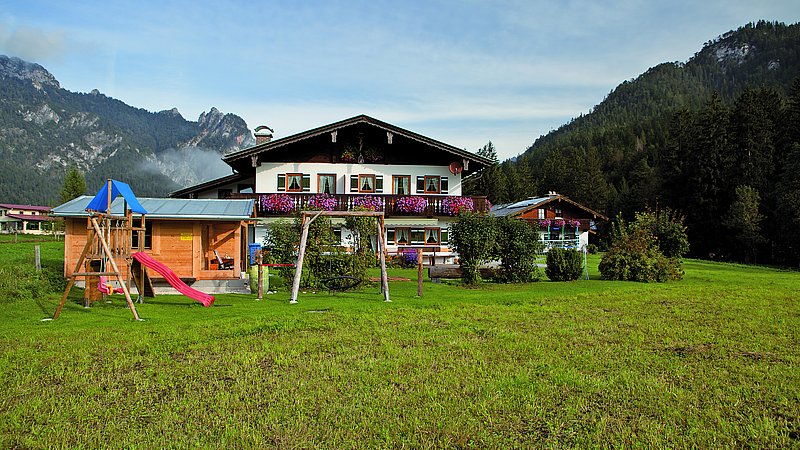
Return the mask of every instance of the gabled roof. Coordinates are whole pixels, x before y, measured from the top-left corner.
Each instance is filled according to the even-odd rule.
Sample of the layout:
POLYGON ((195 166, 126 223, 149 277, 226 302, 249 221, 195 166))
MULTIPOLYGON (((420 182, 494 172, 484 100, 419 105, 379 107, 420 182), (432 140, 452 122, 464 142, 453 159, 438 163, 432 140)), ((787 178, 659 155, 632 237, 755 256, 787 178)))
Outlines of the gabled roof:
POLYGON ((525 213, 531 210, 540 208, 549 203, 556 201, 563 201, 571 204, 591 214, 596 218, 608 221, 607 217, 562 195, 552 195, 554 196, 537 197, 528 199, 513 203, 494 205, 491 209, 491 214, 498 217, 512 216, 517 216, 525 213))
MULTIPOLYGON (((186 199, 164 198, 138 198, 141 205, 148 211, 147 218, 172 219, 237 220, 245 220, 251 218, 254 204, 254 199, 219 200, 215 199, 186 199)), ((85 217, 89 215, 85 210, 91 199, 89 196, 82 196, 54 208, 51 215, 61 217, 85 217)), ((115 215, 123 215, 123 198, 117 198, 112 203, 111 213, 115 215)))
POLYGON ((23 210, 38 211, 45 212, 50 211, 51 208, 47 206, 28 205, 14 204, 10 204, 0 203, 0 208, 7 209, 18 209, 23 210))
POLYGON ((226 176, 211 180, 195 185, 171 192, 167 195, 170 197, 180 197, 197 192, 204 191, 211 188, 225 185, 253 177, 253 175, 251 174, 234 173, 226 176))
POLYGON ((313 137, 332 132, 342 128, 361 123, 365 123, 390 132, 396 135, 405 137, 480 164, 485 166, 489 166, 494 163, 488 159, 456 147, 373 118, 365 115, 359 115, 354 117, 282 138, 264 143, 226 155, 221 159, 230 165, 235 161, 265 152, 313 137))

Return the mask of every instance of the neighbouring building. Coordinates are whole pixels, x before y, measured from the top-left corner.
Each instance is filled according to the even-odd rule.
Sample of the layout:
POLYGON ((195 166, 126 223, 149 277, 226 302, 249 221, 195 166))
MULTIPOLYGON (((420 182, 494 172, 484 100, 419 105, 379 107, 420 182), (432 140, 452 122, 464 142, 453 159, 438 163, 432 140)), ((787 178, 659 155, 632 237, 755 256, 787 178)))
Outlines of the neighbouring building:
POLYGON ((600 221, 607 221, 607 217, 562 195, 550 191, 547 196, 532 198, 512 203, 496 205, 491 208, 491 214, 500 217, 512 217, 527 221, 530 225, 539 231, 539 235, 547 251, 551 248, 568 248, 581 249, 589 243, 589 235, 596 232, 596 224, 600 221))
POLYGON ((51 208, 46 206, 7 204, 0 204, 0 232, 5 233, 38 234, 44 234, 50 232, 45 225, 50 220, 49 213, 51 208))
MULTIPOLYGON (((460 209, 487 211, 489 207, 485 197, 462 197, 462 181, 464 177, 491 165, 490 160, 453 146, 364 115, 360 115, 280 139, 273 139, 271 128, 260 126, 255 131, 257 145, 222 157, 235 173, 231 175, 173 192, 170 196, 179 198, 218 199, 250 198, 256 200, 256 223, 249 236, 249 242, 262 242, 271 223, 291 217, 299 211, 315 206, 334 211, 346 211, 365 204, 385 214, 387 251, 392 252, 411 247, 424 249, 427 262, 452 262, 454 256, 448 245, 448 225, 460 209)), ((334 219, 335 232, 340 233, 343 244, 348 242, 348 232, 334 219)))

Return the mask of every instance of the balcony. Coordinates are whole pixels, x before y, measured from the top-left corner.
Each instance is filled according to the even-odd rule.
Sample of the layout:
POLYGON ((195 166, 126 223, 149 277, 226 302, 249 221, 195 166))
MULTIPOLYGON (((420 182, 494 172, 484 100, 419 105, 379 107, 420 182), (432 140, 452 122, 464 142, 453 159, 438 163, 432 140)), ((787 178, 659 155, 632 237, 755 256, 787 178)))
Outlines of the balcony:
MULTIPOLYGON (((449 196, 439 195, 416 195, 412 197, 421 197, 427 201, 427 206, 423 212, 406 212, 396 209, 397 200, 405 196, 381 194, 336 194, 332 196, 335 202, 334 211, 350 211, 354 209, 356 199, 369 195, 380 200, 380 207, 379 212, 384 212, 386 217, 395 216, 429 217, 442 216, 451 216, 443 201, 449 196)), ((247 199, 252 198, 256 200, 255 207, 257 217, 275 217, 291 215, 301 210, 314 209, 308 207, 308 203, 311 198, 321 194, 311 193, 280 193, 292 199, 294 207, 286 213, 277 213, 273 211, 267 211, 263 206, 260 200, 262 197, 271 194, 231 194, 229 198, 236 199, 247 199)), ((471 196, 475 212, 488 212, 490 205, 484 196, 471 196)))

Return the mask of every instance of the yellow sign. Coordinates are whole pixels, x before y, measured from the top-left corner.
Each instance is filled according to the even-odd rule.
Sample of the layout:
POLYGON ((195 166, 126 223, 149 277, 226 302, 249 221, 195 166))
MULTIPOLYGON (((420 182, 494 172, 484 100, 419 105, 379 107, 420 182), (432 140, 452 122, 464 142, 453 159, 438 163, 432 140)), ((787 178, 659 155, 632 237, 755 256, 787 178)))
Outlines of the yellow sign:
POLYGON ((192 241, 193 239, 193 234, 191 233, 181 233, 180 238, 181 241, 192 241))

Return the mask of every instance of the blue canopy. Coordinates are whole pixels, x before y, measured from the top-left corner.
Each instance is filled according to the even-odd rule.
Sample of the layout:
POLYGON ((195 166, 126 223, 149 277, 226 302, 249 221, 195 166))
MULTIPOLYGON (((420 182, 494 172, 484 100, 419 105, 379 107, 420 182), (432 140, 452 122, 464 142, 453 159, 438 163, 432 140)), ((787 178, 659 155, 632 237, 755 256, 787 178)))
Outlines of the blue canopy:
MULTIPOLYGON (((134 212, 147 215, 147 212, 141 205, 133 193, 129 185, 125 183, 115 180, 108 180, 111 184, 111 201, 121 194, 129 206, 127 207, 134 212)), ((109 208, 108 185, 106 183, 98 192, 85 209, 95 211, 106 212, 109 208)))

